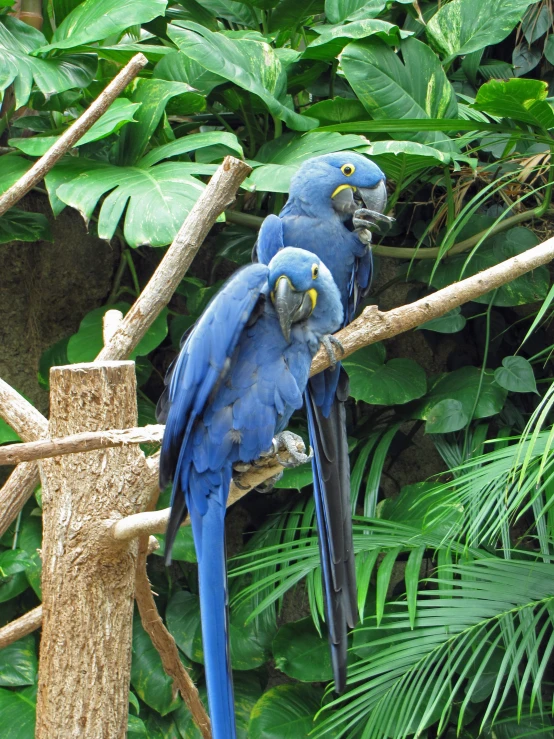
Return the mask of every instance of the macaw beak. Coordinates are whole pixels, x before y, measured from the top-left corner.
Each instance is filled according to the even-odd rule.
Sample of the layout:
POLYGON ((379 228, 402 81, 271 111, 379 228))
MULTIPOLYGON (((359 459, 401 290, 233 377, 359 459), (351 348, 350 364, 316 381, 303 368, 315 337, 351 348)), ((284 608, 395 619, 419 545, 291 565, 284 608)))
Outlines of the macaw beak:
POLYGON ((360 188, 359 186, 354 194, 354 199, 356 200, 356 194, 359 194, 363 202, 363 206, 369 210, 382 214, 386 208, 387 200, 387 192, 385 183, 382 179, 377 186, 373 188, 360 188))
POLYGON ((278 278, 271 296, 278 318, 283 335, 288 343, 290 343, 291 328, 293 324, 306 319, 310 316, 313 310, 317 296, 315 289, 304 292, 300 292, 295 290, 287 276, 283 275, 278 278))

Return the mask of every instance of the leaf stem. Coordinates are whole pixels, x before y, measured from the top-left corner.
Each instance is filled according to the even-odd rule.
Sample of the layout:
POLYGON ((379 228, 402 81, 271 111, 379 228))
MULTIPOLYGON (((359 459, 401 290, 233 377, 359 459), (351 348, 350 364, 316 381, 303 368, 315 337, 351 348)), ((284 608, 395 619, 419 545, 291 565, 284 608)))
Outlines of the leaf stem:
POLYGON ((123 253, 131 274, 135 291, 137 296, 141 294, 140 285, 134 263, 129 249, 125 249, 123 253))

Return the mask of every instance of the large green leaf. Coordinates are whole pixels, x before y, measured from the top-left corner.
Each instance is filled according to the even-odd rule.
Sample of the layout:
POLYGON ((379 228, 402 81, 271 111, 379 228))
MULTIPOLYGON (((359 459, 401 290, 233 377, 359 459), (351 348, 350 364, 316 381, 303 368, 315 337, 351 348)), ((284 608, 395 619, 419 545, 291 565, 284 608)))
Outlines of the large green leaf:
POLYGON ((418 143, 414 141, 377 141, 369 146, 362 148, 361 152, 371 157, 387 176, 396 182, 401 182, 408 177, 429 168, 448 164, 451 158, 449 154, 443 152, 433 147, 418 143))
POLYGON ((0 217, 0 244, 8 243, 14 241, 34 242, 39 240, 52 241, 52 237, 48 220, 43 214, 28 212, 13 208, 0 217))
POLYGON ((214 33, 195 23, 178 22, 168 25, 168 35, 187 56, 193 59, 209 71, 221 76, 242 88, 258 96, 266 105, 273 116, 281 119, 293 130, 305 131, 317 126, 317 121, 298 114, 286 104, 286 75, 276 54, 268 44, 248 39, 235 39, 227 37, 220 33, 214 33))
POLYGON ((227 82, 225 78, 206 69, 200 64, 180 51, 172 51, 157 64, 153 74, 154 78, 185 83, 189 85, 203 94, 207 95, 217 86, 227 82))
POLYGON ((12 186, 30 167, 32 163, 25 159, 14 154, 9 154, 1 157, 0 162, 0 193, 4 192, 12 186))
POLYGON ((303 2, 297 2, 297 0, 280 0, 272 12, 270 17, 269 32, 277 32, 290 29, 295 29, 310 17, 318 14, 322 12, 324 8, 324 0, 303 0, 303 2))
MULTIPOLYGON (((92 362, 103 347, 102 327, 104 314, 111 309, 117 309, 126 314, 130 307, 128 303, 120 303, 106 305, 89 312, 81 321, 78 332, 70 338, 67 347, 67 356, 70 363, 92 362)), ((163 309, 150 327, 145 335, 131 355, 131 359, 141 356, 146 356, 161 343, 167 334, 167 309, 163 309)))
POLYGON ((304 161, 313 157, 337 151, 360 148, 368 143, 364 137, 353 135, 344 136, 333 133, 314 132, 301 136, 291 133, 286 134, 274 140, 263 144, 257 154, 256 161, 251 163, 255 168, 252 174, 247 180, 247 184, 255 186, 257 190, 273 192, 288 192, 291 179, 304 161), (261 162, 263 166, 255 166, 261 162))
MULTIPOLYGON (((124 98, 118 98, 99 119, 74 146, 80 146, 106 137, 118 130, 128 122, 135 122, 134 117, 136 109, 140 107, 140 103, 134 103, 124 98)), ((9 145, 14 147, 31 156, 41 156, 58 140, 60 136, 36 136, 29 138, 13 138, 8 141, 9 145)))
POLYGON ((425 394, 427 387, 425 372, 416 362, 410 359, 393 359, 385 364, 385 350, 382 344, 375 344, 359 350, 352 356, 344 360, 343 364, 350 378, 350 394, 357 400, 361 400, 374 405, 391 405, 404 404, 420 397, 425 394))
POLYGON ((312 618, 309 617, 287 624, 280 628, 273 642, 272 649, 276 667, 287 675, 303 682, 321 682, 331 680, 333 676, 329 646, 327 638, 320 635, 316 629, 312 618))
POLYGON ((411 33, 400 30, 397 25, 378 19, 364 19, 345 25, 315 26, 314 30, 321 35, 312 42, 303 53, 303 58, 316 59, 327 61, 335 58, 350 41, 363 39, 372 36, 376 36, 393 45, 399 44, 402 38, 408 37, 411 33))
MULTIPOLYGON (((423 281, 429 281, 432 286, 439 289, 470 276, 515 256, 535 246, 540 241, 532 231, 524 227, 515 227, 504 233, 487 239, 469 259, 466 254, 457 255, 439 264, 431 278, 433 264, 421 264, 415 269, 414 276, 423 281)), ((503 307, 527 304, 544 299, 548 292, 550 282, 548 268, 539 266, 538 268, 503 285, 494 292, 490 292, 475 299, 477 303, 488 304, 492 301, 494 305, 503 307)))
POLYGON ((155 246, 165 246, 171 242, 205 186, 194 174, 212 174, 217 166, 183 162, 166 162, 150 168, 135 167, 119 167, 92 160, 67 157, 46 176, 46 183, 54 212, 59 213, 66 204, 78 209, 87 223, 90 219, 100 198, 110 192, 103 202, 100 210, 98 224, 98 235, 107 240, 111 239, 123 215, 125 219, 123 228, 126 241, 132 247, 148 244, 155 246))
MULTIPOLYGON (((265 628, 267 621, 261 618, 247 624, 246 620, 253 610, 251 601, 247 600, 231 610, 229 630, 231 661, 234 670, 250 670, 264 665, 269 656, 269 648, 276 628, 265 628)), ((167 607, 166 616, 168 627, 180 649, 192 660, 203 663, 200 609, 198 596, 184 591, 179 591, 172 598, 167 607)))
POLYGON ((508 80, 491 80, 480 87, 475 102, 474 107, 489 114, 515 120, 544 129, 550 129, 554 127, 554 111, 551 104, 546 100, 548 93, 548 83, 537 80, 512 78, 508 80))
POLYGON ((164 14, 167 4, 167 0, 86 0, 74 9, 62 22, 55 31, 49 45, 45 46, 42 50, 61 49, 73 48, 120 34, 131 26, 148 22, 159 16, 164 14))
POLYGON ((0 726, 2 726, 2 739, 34 739, 35 735, 36 703, 36 687, 32 686, 16 691, 0 689, 0 726))
POLYGON ((44 59, 30 54, 41 48, 45 42, 45 38, 39 31, 16 19, 4 15, 0 19, 0 52, 4 60, 0 67, 0 92, 13 83, 17 108, 26 104, 29 99, 34 82, 45 97, 74 88, 87 87, 95 75, 97 67, 96 55, 88 54, 63 55, 53 58, 44 59))
POLYGON ((496 383, 505 389, 512 392, 537 392, 536 382, 532 366, 528 360, 520 356, 510 356, 502 358, 502 366, 496 369, 494 375, 496 383))
POLYGON ((415 404, 412 410, 413 417, 426 420, 430 418, 432 425, 429 432, 438 433, 445 433, 442 429, 446 427, 445 413, 449 419, 447 431, 454 431, 464 427, 469 419, 490 417, 502 411, 508 392, 495 382, 493 373, 486 370, 481 380, 481 370, 476 367, 468 366, 442 376, 432 387, 422 400, 415 404), (435 407, 445 400, 455 400, 461 405, 461 409, 457 406, 442 406, 439 410, 435 407))
POLYGON ((36 682, 38 666, 35 639, 33 635, 28 635, 1 649, 0 650, 0 685, 12 687, 21 686, 32 685, 36 682))
POLYGON ((133 103, 140 103, 140 108, 137 113, 137 124, 123 131, 119 148, 119 164, 126 165, 133 165, 137 163, 144 153, 169 101, 177 96, 188 99, 190 103, 189 110, 184 112, 192 112, 203 108, 204 100, 187 84, 180 82, 174 82, 158 79, 138 79, 132 98, 133 103))
MULTIPOLYGON (((237 734, 237 739, 249 739, 248 728, 252 709, 262 693, 258 674, 251 672, 235 672, 233 676, 233 684, 235 715, 237 734)), ((179 730, 181 739, 201 739, 200 731, 195 724, 187 707, 183 704, 172 715, 179 730)), ((199 690, 201 699, 206 707, 208 707, 207 692, 203 684, 199 690)))
POLYGON ((443 5, 427 24, 427 33, 434 44, 449 58, 459 55, 464 55, 498 43, 507 37, 521 19, 527 8, 539 0, 453 0, 443 5))
POLYGON ((358 100, 340 97, 334 97, 334 98, 318 102, 308 108, 306 113, 312 117, 318 119, 321 125, 326 125, 354 121, 359 121, 368 117, 366 110, 358 100))
POLYGON ((136 613, 133 622, 133 636, 131 674, 131 682, 135 691, 144 702, 163 716, 177 708, 179 704, 179 699, 173 697, 173 681, 164 671, 159 653, 153 645, 149 636, 143 628, 139 617, 136 613))
POLYGON ((30 559, 27 553, 21 550, 7 550, 0 553, 0 603, 10 600, 20 594, 27 589, 28 585, 26 574, 26 567, 30 563, 30 559))
POLYGON ((252 709, 249 731, 249 739, 307 739, 314 727, 313 718, 320 707, 322 696, 322 690, 309 685, 296 684, 279 685, 265 692, 252 709))
MULTIPOLYGON (((192 532, 192 526, 181 526, 178 531, 173 544, 171 554, 172 560, 179 561, 184 561, 193 563, 197 562, 196 552, 192 532)), ((160 544, 160 548, 154 552, 156 555, 165 557, 165 544, 166 536, 163 534, 156 534, 156 538, 160 544)))
POLYGON ((0 419, 0 444, 12 442, 21 440, 16 432, 2 419, 0 419))
POLYGON ((363 14, 363 18, 372 18, 377 16, 384 8, 386 4, 386 0, 325 0, 325 13, 328 19, 332 23, 340 23, 345 20, 350 18, 356 14, 363 14))
MULTIPOLYGON (((432 119, 457 117, 457 104, 453 89, 436 55, 428 46, 414 38, 405 39, 400 46, 404 64, 393 49, 380 39, 371 38, 363 42, 353 42, 346 47, 341 56, 341 65, 347 78, 362 104, 374 119, 432 119)), ((451 151, 453 144, 447 137, 435 132, 413 134, 406 137, 426 144, 431 144, 444 151, 451 151)))

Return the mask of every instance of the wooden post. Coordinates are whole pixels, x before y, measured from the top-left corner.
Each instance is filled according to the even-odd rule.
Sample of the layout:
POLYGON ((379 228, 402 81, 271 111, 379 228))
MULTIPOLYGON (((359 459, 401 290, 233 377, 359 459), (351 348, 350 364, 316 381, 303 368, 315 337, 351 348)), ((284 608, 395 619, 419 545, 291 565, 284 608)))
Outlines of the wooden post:
MULTIPOLYGON (((36 735, 37 739, 118 739, 126 736, 129 693, 135 572, 138 549, 137 541, 116 543, 107 532, 106 519, 113 521, 145 509, 150 492, 139 482, 146 469, 146 462, 138 444, 58 457, 40 463, 43 488, 43 629, 41 638, 36 735)), ((52 368, 50 376, 51 397, 50 438, 81 432, 137 426, 135 364, 128 360, 52 368)))

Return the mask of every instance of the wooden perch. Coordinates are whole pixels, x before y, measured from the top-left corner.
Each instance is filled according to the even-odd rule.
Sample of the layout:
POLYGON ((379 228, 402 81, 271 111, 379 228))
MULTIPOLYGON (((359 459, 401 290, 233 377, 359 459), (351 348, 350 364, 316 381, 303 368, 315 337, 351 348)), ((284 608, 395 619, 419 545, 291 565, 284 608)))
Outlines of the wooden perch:
POLYGON ((252 171, 248 164, 228 155, 214 174, 187 217, 157 269, 137 300, 116 329, 109 342, 98 355, 97 361, 120 359, 127 358, 138 344, 161 311, 169 302, 216 219, 234 199, 239 186, 248 174, 252 171))
POLYGON ((0 197, 0 216, 15 204, 50 171, 53 167, 77 142, 107 110, 112 103, 127 85, 140 71, 148 62, 145 56, 139 52, 129 62, 116 76, 99 96, 75 122, 70 126, 50 148, 19 180, 0 197))
POLYGON ((0 628, 0 649, 22 638, 40 627, 42 620, 42 606, 38 606, 21 617, 0 628))
POLYGON ((146 425, 148 426, 125 429, 113 429, 104 431, 79 433, 59 439, 48 439, 25 443, 0 446, 0 465, 12 465, 27 461, 49 458, 69 454, 140 443, 161 443, 164 429, 164 425, 146 425))
POLYGON ((20 437, 26 441, 33 441, 41 438, 47 435, 48 431, 48 421, 38 410, 13 388, 8 384, 0 379, 0 416, 18 433, 20 437))
MULTIPOLYGON (((441 289, 417 301, 385 312, 379 311, 376 306, 368 306, 357 319, 335 335, 344 348, 344 358, 363 347, 396 336, 435 318, 442 316, 453 309, 484 295, 554 259, 554 237, 512 258, 463 280, 441 289)), ((312 363, 310 376, 314 375, 331 366, 326 352, 320 349, 312 363)))

